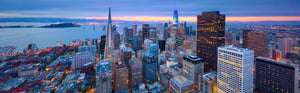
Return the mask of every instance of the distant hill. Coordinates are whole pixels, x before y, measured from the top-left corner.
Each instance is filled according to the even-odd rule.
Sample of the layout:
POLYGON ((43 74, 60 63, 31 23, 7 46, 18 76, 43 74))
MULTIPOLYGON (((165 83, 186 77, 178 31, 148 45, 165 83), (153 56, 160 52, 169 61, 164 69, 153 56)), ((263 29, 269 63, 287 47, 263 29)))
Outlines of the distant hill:
POLYGON ((106 20, 90 19, 77 19, 61 18, 0 18, 0 22, 105 22, 106 20))

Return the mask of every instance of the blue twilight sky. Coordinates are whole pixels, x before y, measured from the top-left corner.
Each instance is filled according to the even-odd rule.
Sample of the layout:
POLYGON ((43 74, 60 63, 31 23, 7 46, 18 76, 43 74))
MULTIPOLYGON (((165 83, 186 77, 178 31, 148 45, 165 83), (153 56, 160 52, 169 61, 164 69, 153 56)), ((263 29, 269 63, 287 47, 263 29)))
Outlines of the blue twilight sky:
POLYGON ((0 0, 0 17, 72 17, 100 17, 107 16, 108 7, 112 7, 112 15, 117 17, 128 16, 172 16, 173 9, 177 9, 179 12, 179 16, 193 16, 201 14, 202 11, 209 11, 218 10, 227 16, 237 17, 244 16, 300 16, 300 0, 0 0))

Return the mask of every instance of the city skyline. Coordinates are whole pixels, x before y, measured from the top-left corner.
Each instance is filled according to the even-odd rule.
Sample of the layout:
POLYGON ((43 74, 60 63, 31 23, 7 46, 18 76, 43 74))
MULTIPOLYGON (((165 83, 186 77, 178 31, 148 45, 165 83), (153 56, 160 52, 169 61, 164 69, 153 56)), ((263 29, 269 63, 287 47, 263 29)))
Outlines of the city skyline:
POLYGON ((258 1, 258 0, 249 2, 245 1, 239 1, 235 0, 225 1, 217 0, 219 1, 190 1, 188 2, 175 0, 155 1, 137 1, 133 0, 127 1, 116 0, 112 1, 98 1, 94 0, 82 1, 74 1, 70 2, 69 0, 41 1, 19 1, 17 2, 13 0, 2 0, 0 6, 0 18, 29 17, 43 17, 66 18, 72 18, 95 19, 106 19, 107 17, 106 13, 108 7, 111 7, 114 12, 113 15, 116 15, 111 19, 115 20, 136 21, 163 21, 172 20, 172 11, 178 10, 179 17, 179 21, 196 21, 196 16, 205 11, 216 11, 214 10, 222 11, 222 13, 227 15, 226 21, 300 21, 300 14, 298 6, 300 2, 291 0, 276 0, 278 1, 268 0, 258 1))

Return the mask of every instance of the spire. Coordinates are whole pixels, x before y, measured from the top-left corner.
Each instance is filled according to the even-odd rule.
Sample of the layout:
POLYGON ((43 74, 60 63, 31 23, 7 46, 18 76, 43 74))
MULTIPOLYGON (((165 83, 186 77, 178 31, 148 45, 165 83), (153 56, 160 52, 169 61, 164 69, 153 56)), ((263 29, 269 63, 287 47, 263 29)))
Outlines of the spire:
POLYGON ((109 12, 108 19, 108 23, 111 24, 111 8, 109 8, 109 12))

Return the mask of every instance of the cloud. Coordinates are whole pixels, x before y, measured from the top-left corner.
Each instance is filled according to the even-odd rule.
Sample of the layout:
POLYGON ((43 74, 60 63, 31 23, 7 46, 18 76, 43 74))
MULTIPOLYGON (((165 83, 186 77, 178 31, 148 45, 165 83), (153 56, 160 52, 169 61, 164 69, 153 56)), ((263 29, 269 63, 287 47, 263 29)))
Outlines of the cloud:
POLYGON ((7 14, 12 15, 16 14, 22 16, 43 16, 47 15, 54 16, 77 17, 107 16, 107 8, 112 6, 112 12, 113 16, 121 17, 122 16, 172 16, 173 10, 178 9, 180 16, 195 16, 200 14, 204 11, 210 11, 217 10, 224 14, 228 16, 291 16, 300 16, 299 8, 300 2, 299 0, 0 0, 0 12, 7 14))

